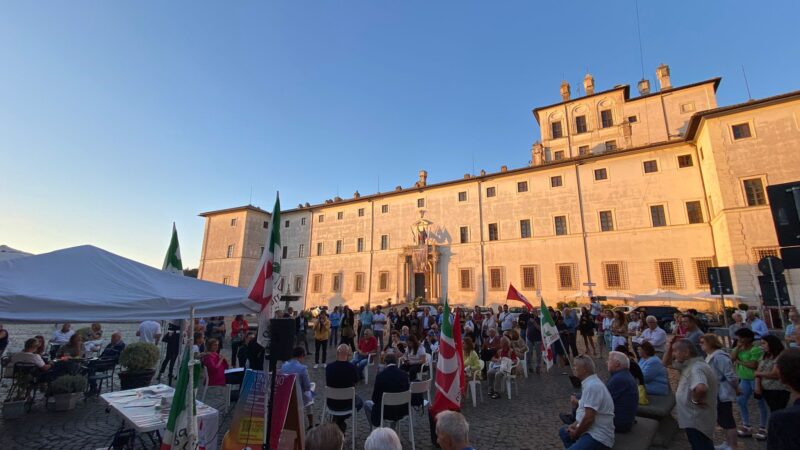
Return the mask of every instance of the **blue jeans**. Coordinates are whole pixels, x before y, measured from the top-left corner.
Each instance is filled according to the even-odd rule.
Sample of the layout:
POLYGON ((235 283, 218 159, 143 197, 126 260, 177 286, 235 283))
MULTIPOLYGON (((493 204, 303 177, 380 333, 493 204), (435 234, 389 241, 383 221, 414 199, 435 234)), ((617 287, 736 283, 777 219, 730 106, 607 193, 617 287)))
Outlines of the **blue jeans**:
POLYGON ((328 347, 329 346, 333 345, 334 347, 338 346, 339 342, 339 326, 338 326, 333 327, 332 325, 331 329, 331 333, 329 337, 328 343, 328 347))
POLYGON ((566 449, 573 450, 603 450, 608 448, 603 444, 596 440, 588 433, 584 433, 583 435, 579 436, 577 440, 572 440, 570 437, 566 426, 559 429, 559 435, 566 449))
POLYGON ((358 353, 356 353, 351 361, 354 365, 356 365, 359 371, 359 377, 363 370, 367 365, 368 363, 368 356, 363 356, 358 353))
POLYGON ((685 431, 692 450, 714 450, 715 446, 714 445, 713 440, 700 431, 696 429, 692 428, 686 428, 685 431))
POLYGON ((384 331, 382 330, 376 330, 373 332, 375 337, 379 340, 379 349, 383 349, 384 347, 384 331))
POLYGON ((542 341, 533 341, 527 340, 528 350, 529 355, 527 358, 529 368, 533 367, 532 364, 533 358, 535 355, 536 363, 536 368, 539 369, 542 365, 542 341))
MULTIPOLYGON (((741 394, 737 398, 737 403, 739 407, 742 420, 744 426, 750 426, 750 422, 748 402, 754 391, 755 387, 755 380, 740 380, 739 386, 741 390, 741 394)), ((757 401, 760 419, 760 427, 766 428, 768 417, 768 411, 766 403, 763 397, 757 401)))

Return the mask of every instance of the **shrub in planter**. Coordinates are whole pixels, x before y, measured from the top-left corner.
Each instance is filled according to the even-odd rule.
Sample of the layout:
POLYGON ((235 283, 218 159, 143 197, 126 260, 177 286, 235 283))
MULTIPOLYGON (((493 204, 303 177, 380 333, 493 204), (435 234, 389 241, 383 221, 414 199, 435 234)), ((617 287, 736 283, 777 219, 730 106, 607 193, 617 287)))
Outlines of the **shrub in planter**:
POLYGON ((120 364, 125 370, 118 374, 120 380, 122 390, 148 386, 155 372, 155 366, 157 365, 159 357, 159 351, 156 345, 142 342, 138 342, 126 346, 120 356, 120 364))
POLYGON ((87 385, 87 380, 84 376, 74 375, 64 375, 54 380, 49 384, 48 395, 54 397, 55 401, 55 411, 64 411, 74 409, 77 401, 85 390, 87 385))

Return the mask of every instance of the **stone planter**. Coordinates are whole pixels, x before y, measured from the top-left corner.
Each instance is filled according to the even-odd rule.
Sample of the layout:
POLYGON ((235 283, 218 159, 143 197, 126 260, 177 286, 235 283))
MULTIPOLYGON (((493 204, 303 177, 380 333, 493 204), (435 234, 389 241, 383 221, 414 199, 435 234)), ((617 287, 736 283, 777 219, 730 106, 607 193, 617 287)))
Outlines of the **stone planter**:
POLYGON ((155 374, 155 370, 147 370, 149 371, 127 372, 121 372, 118 374, 120 381, 121 390, 126 390, 149 386, 152 379, 155 374))
POLYGON ((27 403, 27 400, 22 400, 18 401, 8 401, 3 403, 3 419, 7 420, 10 419, 16 419, 24 416, 27 403))
POLYGON ((58 394, 53 396, 54 400, 54 411, 67 411, 75 409, 78 400, 82 395, 82 393, 70 393, 68 394, 58 394))

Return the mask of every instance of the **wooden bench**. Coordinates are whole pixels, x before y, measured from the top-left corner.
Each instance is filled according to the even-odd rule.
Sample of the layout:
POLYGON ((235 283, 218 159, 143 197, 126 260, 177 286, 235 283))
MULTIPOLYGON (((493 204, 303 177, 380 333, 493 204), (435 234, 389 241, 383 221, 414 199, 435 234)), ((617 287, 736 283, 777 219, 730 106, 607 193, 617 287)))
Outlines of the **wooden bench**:
POLYGON ((678 425, 671 413, 676 403, 674 394, 664 396, 648 395, 649 405, 639 405, 636 412, 637 417, 651 419, 658 422, 657 431, 650 445, 655 448, 668 448, 673 436, 678 429, 678 425))
POLYGON ((659 427, 659 422, 653 419, 642 417, 637 417, 636 421, 630 431, 623 433, 615 433, 615 440, 614 449, 635 450, 647 450, 651 448, 659 427))

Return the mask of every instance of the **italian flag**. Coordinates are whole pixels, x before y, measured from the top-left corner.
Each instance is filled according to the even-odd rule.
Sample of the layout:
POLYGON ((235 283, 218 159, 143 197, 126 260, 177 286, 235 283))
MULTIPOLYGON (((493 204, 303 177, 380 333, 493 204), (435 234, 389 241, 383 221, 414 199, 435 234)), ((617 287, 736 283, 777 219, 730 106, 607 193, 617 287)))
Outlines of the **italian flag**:
POLYGON ((465 387, 465 379, 461 332, 458 310, 454 321, 451 317, 451 312, 447 299, 445 301, 439 348, 439 356, 436 368, 435 387, 435 396, 429 412, 434 417, 441 411, 449 410, 460 411, 461 400, 465 387))
POLYGON ((259 330, 257 338, 258 344, 265 348, 267 343, 269 322, 273 314, 273 305, 279 301, 280 295, 280 259, 281 255, 280 226, 280 206, 279 197, 277 196, 273 210, 269 230, 268 245, 263 253, 256 272, 248 290, 248 297, 242 301, 244 305, 253 310, 259 312, 258 322, 259 330))
POLYGON ((160 450, 183 449, 203 449, 205 446, 198 446, 198 434, 193 383, 195 377, 189 377, 190 368, 194 368, 194 363, 191 359, 191 345, 184 345, 184 349, 180 369, 168 420, 166 431, 162 440, 160 450))
POLYGON ((542 350, 546 363, 547 370, 549 371, 554 362, 554 354, 552 345, 560 339, 558 331, 543 299, 541 301, 541 310, 540 317, 542 340, 542 350))
POLYGON ((183 270, 180 250, 177 231, 174 221, 170 244, 163 264, 162 270, 176 274, 183 275, 183 270))

